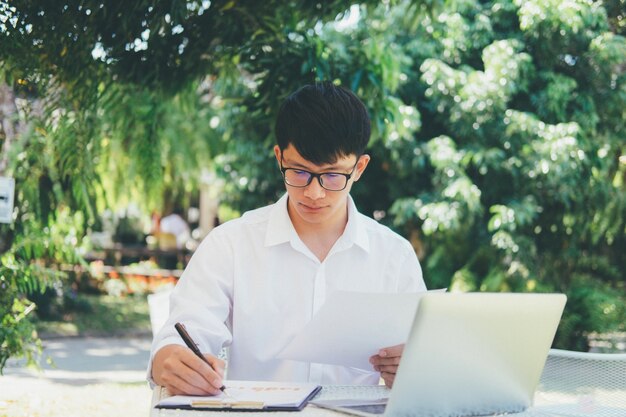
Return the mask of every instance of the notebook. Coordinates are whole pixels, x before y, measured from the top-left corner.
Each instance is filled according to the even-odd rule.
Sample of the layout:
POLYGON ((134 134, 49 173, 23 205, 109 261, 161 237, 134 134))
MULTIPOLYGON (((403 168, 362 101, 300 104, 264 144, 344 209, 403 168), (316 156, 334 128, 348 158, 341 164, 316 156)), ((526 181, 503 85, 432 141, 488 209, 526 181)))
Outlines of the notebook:
POLYGON ((567 299, 563 294, 459 293, 428 293, 420 301, 388 401, 381 399, 369 401, 342 400, 312 401, 315 405, 357 415, 456 417, 521 412, 530 406, 567 299))
POLYGON ((277 411, 299 411, 320 391, 321 386, 309 383, 289 383, 262 381, 232 381, 225 381, 226 392, 215 396, 194 396, 182 395, 170 396, 162 399, 157 403, 156 408, 168 408, 202 410, 277 411))

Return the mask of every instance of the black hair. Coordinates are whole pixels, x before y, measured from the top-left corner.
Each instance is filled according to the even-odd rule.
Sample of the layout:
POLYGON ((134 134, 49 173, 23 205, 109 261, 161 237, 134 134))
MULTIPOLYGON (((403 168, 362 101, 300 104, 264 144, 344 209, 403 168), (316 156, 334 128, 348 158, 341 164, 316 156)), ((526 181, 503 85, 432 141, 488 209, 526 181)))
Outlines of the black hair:
POLYGON ((312 85, 305 85, 289 96, 282 105, 278 113, 275 128, 277 143, 281 151, 286 149, 291 143, 302 157, 315 164, 330 164, 336 162, 338 158, 354 154, 358 156, 363 155, 370 136, 370 119, 366 108, 359 98, 353 93, 346 89, 328 82, 320 82, 312 85))

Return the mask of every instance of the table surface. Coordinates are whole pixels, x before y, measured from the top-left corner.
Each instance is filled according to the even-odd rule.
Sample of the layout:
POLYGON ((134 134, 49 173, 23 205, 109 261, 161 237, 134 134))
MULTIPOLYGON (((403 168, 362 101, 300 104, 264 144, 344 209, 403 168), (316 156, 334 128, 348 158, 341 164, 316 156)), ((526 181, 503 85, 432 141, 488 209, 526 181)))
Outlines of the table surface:
MULTIPOLYGON (((626 416, 626 409, 602 409, 586 403, 584 397, 553 392, 546 392, 536 391, 534 406, 521 413, 506 415, 513 417, 592 417, 597 416, 620 417, 626 416)), ((157 387, 153 393, 150 417, 209 417, 213 416, 246 417, 277 415, 287 416, 292 414, 287 412, 246 412, 157 409, 153 407, 160 399, 169 396, 165 388, 157 387)), ((389 396, 389 390, 383 386, 324 386, 316 398, 320 400, 352 398, 350 399, 374 399, 389 396)), ((297 414, 302 417, 315 416, 325 417, 330 416, 346 416, 346 414, 321 408, 310 404, 297 414)), ((617 395, 626 395, 626 392, 621 392, 617 395)))

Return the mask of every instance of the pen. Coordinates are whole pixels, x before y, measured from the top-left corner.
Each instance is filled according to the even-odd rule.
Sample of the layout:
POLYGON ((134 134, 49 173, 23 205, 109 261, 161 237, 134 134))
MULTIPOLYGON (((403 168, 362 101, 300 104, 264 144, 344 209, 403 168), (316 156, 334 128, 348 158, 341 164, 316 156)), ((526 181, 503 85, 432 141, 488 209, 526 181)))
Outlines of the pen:
MULTIPOLYGON (((185 326, 181 323, 175 323, 175 327, 177 331, 187 346, 193 351, 195 355, 199 357, 213 369, 213 368, 206 358, 201 353, 197 345, 186 330, 185 326)), ((224 393, 226 388, 223 384, 219 389, 224 393)))

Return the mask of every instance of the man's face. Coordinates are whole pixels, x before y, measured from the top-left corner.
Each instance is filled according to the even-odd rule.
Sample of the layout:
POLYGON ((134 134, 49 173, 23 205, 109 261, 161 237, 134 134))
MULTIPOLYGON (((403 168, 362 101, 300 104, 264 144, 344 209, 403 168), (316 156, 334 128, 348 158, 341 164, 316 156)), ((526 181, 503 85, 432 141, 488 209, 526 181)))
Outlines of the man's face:
POLYGON ((274 149, 278 163, 284 168, 291 168, 310 172, 315 174, 332 173, 352 174, 345 188, 340 191, 329 191, 321 186, 318 178, 313 178, 308 186, 302 187, 286 186, 289 198, 288 206, 291 219, 295 227, 315 225, 320 226, 330 226, 345 219, 346 214, 347 196, 353 183, 358 180, 369 162, 369 155, 362 155, 357 159, 356 154, 340 158, 332 164, 317 165, 308 161, 301 156, 291 144, 281 153, 280 148, 276 145, 274 149))

